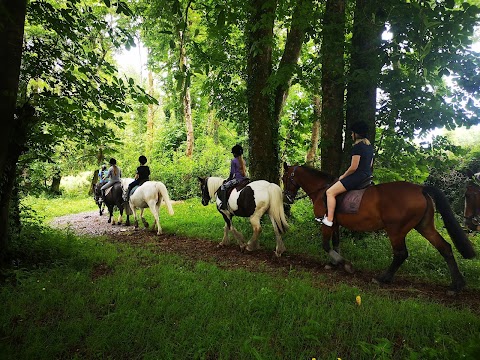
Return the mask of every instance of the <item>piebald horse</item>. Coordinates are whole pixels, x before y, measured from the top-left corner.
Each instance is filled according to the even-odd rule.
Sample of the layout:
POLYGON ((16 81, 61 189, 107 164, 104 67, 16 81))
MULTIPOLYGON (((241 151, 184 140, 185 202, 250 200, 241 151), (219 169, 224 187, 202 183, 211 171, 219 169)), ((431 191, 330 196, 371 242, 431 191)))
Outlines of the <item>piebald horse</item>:
MULTIPOLYGON (((140 209, 140 218, 147 229, 149 225, 143 216, 144 209, 148 207, 155 218, 155 222, 157 229, 157 235, 163 234, 159 219, 159 209, 163 198, 170 216, 174 214, 169 195, 165 185, 159 181, 147 181, 137 188, 134 193, 130 196, 129 205, 131 212, 133 212, 135 229, 138 229, 137 209, 140 209)), ((124 188, 127 189, 129 183, 134 179, 129 179, 123 183, 124 188)), ((130 215, 127 211, 127 218, 126 225, 130 225, 129 217, 130 215)))
POLYGON ((285 250, 285 246, 283 242, 281 234, 285 232, 288 226, 283 207, 283 196, 282 191, 278 185, 262 180, 252 182, 239 191, 233 190, 228 200, 228 210, 220 210, 220 201, 216 195, 218 190, 224 181, 224 179, 219 177, 209 177, 203 178, 199 177, 202 196, 202 204, 206 207, 212 198, 216 198, 217 209, 223 217, 225 222, 223 239, 218 246, 226 245, 230 242, 229 233, 231 232, 237 240, 241 250, 253 251, 259 248, 258 240, 261 230, 260 219, 267 211, 272 223, 276 238, 276 247, 275 254, 278 258, 285 250), (233 216, 248 217, 253 229, 252 237, 246 245, 242 234, 233 226, 232 221, 233 216))
MULTIPOLYGON (((335 213, 333 228, 322 224, 323 249, 331 256, 333 264, 342 264, 347 272, 353 271, 350 264, 339 253, 339 225, 354 231, 368 231, 385 230, 390 240, 393 252, 393 259, 389 268, 375 280, 380 283, 391 283, 396 272, 408 256, 405 238, 410 230, 415 229, 438 250, 445 260, 450 271, 452 281, 449 293, 460 291, 465 285, 465 281, 457 266, 451 246, 440 234, 435 227, 434 217, 435 209, 441 214, 447 231, 455 246, 463 257, 469 259, 475 257, 475 252, 471 243, 457 221, 444 194, 439 190, 433 187, 398 181, 370 186, 365 191, 357 213, 335 213), (329 247, 332 238, 333 249, 329 247)), ((321 217, 326 213, 325 198, 325 191, 337 180, 333 176, 312 168, 304 166, 289 166, 285 163, 283 179, 285 196, 288 202, 293 203, 299 188, 303 189, 313 202, 315 217, 321 217)))

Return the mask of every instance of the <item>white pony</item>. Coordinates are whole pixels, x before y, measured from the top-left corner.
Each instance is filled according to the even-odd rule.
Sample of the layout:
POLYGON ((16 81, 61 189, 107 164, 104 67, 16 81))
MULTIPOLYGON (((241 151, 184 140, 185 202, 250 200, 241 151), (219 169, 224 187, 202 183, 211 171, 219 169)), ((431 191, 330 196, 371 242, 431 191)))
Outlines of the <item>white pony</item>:
MULTIPOLYGON (((144 209, 148 207, 155 218, 157 229, 157 235, 163 234, 159 219, 159 210, 162 198, 166 205, 169 213, 172 216, 174 213, 168 192, 164 184, 159 181, 147 181, 137 188, 134 193, 130 196, 129 205, 130 209, 134 216, 135 222, 135 229, 138 229, 138 222, 136 210, 140 208, 140 217, 145 227, 149 226, 148 222, 144 219, 143 214, 144 209)), ((125 189, 127 189, 129 183, 134 179, 125 179, 121 182, 125 189)), ((127 218, 126 225, 130 225, 129 217, 129 213, 127 210, 127 218)))
MULTIPOLYGON (((275 254, 278 258, 285 250, 285 246, 283 242, 281 234, 289 227, 285 215, 283 205, 283 194, 281 188, 276 184, 268 182, 264 180, 258 180, 250 183, 245 187, 239 191, 233 190, 228 200, 228 210, 220 210, 220 199, 216 198, 217 209, 222 215, 225 221, 224 235, 219 247, 229 243, 229 232, 232 232, 240 246, 241 250, 245 249, 251 251, 258 249, 258 238, 261 231, 260 219, 267 211, 271 220, 276 238, 276 247, 275 254), (232 216, 249 217, 253 230, 252 238, 246 245, 243 235, 233 227, 232 220, 232 216)), ((205 207, 213 197, 214 197, 225 179, 218 177, 199 178, 202 194, 202 203, 205 207)))

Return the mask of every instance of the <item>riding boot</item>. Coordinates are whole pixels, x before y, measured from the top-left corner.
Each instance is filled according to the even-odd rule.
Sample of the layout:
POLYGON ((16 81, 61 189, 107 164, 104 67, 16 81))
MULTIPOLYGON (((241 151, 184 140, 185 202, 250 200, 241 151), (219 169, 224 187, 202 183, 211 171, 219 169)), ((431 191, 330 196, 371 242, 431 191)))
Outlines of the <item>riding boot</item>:
POLYGON ((221 210, 227 210, 227 204, 228 206, 227 199, 227 190, 224 188, 222 186, 218 192, 218 198, 219 198, 221 202, 220 207, 221 210))

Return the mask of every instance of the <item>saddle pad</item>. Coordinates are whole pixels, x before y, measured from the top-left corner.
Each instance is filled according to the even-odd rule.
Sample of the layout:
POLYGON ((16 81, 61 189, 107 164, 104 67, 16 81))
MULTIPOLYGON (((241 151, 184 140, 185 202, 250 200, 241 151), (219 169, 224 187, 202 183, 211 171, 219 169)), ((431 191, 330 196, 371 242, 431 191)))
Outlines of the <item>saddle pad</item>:
POLYGON ((237 191, 238 192, 248 185, 251 181, 249 178, 243 179, 240 183, 235 186, 232 187, 227 190, 227 200, 230 196, 230 195, 235 188, 237 191))
POLYGON ((130 196, 132 196, 136 190, 137 190, 140 185, 137 185, 133 187, 130 192, 130 196))
POLYGON ((113 188, 113 186, 110 187, 105 190, 105 196, 106 196, 110 193, 113 188))
POLYGON ((366 188, 359 190, 351 190, 338 196, 337 200, 336 213, 345 213, 352 214, 357 213, 364 193, 366 188))

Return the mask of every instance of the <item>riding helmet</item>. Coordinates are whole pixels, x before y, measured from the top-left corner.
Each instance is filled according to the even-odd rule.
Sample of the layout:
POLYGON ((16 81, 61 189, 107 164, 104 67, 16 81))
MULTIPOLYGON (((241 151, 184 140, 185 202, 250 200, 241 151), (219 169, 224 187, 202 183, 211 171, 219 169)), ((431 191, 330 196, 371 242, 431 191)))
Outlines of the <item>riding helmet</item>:
POLYGON ((109 160, 109 164, 112 165, 116 165, 116 159, 112 158, 109 160))
POLYGON ((140 163, 140 164, 145 165, 143 164, 147 163, 147 158, 143 155, 141 155, 138 160, 140 163))
POLYGON ((242 155, 243 154, 243 150, 242 146, 237 144, 237 145, 233 146, 231 151, 234 156, 237 157, 242 155))
POLYGON ((365 138, 367 136, 368 130, 368 125, 363 121, 359 121, 351 125, 351 131, 357 134, 361 137, 365 138))
POLYGON ((106 170, 107 166, 104 164, 102 164, 101 168, 102 170, 106 170))

